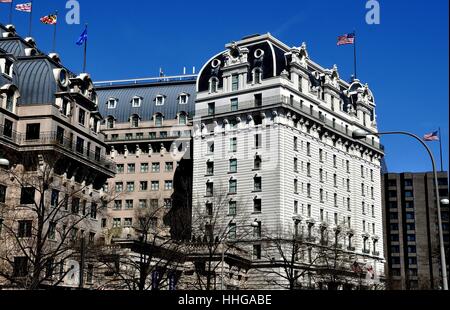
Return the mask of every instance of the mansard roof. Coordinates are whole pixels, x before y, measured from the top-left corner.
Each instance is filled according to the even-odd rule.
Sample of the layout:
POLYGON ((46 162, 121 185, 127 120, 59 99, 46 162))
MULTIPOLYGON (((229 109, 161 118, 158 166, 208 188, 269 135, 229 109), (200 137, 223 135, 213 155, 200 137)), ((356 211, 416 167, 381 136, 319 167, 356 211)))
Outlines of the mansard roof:
POLYGON ((175 119, 180 112, 187 112, 189 117, 193 117, 196 96, 195 89, 195 79, 183 81, 175 81, 151 83, 136 85, 132 84, 116 86, 98 86, 96 89, 99 99, 98 103, 100 112, 104 118, 113 117, 117 122, 121 123, 128 122, 131 115, 138 115, 142 121, 147 121, 152 120, 155 114, 160 113, 167 119, 175 119), (188 95, 188 100, 187 104, 179 104, 179 97, 182 93, 188 95), (132 107, 132 98, 138 97, 142 99, 140 107, 132 107), (116 100, 116 107, 112 109, 108 109, 108 102, 111 98, 116 100), (164 105, 156 105, 156 96, 164 96, 164 105))

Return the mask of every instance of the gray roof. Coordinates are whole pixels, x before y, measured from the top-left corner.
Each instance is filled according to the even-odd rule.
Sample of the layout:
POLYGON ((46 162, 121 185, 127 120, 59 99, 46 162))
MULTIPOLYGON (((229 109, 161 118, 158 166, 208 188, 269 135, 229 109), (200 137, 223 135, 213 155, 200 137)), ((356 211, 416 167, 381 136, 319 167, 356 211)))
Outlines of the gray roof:
POLYGON ((25 49, 29 47, 29 46, 24 45, 26 44, 20 40, 20 39, 16 37, 17 38, 6 39, 0 40, 0 48, 7 52, 8 53, 12 54, 17 57, 24 56, 25 56, 25 49))
POLYGON ((18 86, 21 95, 18 104, 47 104, 55 102, 55 93, 59 91, 59 87, 53 74, 54 65, 45 58, 38 59, 34 58, 22 59, 15 63, 15 72, 17 73, 14 77, 13 83, 18 86))
POLYGON ((104 118, 111 116, 115 118, 117 122, 128 122, 131 115, 136 114, 144 121, 151 120, 154 114, 159 113, 163 114, 165 119, 176 119, 177 113, 183 111, 189 114, 189 118, 193 116, 195 109, 195 101, 196 97, 195 88, 195 80, 190 81, 178 82, 165 82, 142 85, 137 86, 133 85, 128 85, 109 87, 100 87, 96 88, 99 100, 99 110, 104 118), (178 98, 181 93, 187 93, 189 97, 187 104, 179 104, 178 98), (137 108, 133 108, 131 103, 132 99, 137 96, 142 98, 141 106, 137 108), (117 99, 117 104, 115 109, 107 109, 107 103, 110 98, 117 99), (165 103, 161 106, 156 106, 155 100, 158 95, 165 95, 165 103))

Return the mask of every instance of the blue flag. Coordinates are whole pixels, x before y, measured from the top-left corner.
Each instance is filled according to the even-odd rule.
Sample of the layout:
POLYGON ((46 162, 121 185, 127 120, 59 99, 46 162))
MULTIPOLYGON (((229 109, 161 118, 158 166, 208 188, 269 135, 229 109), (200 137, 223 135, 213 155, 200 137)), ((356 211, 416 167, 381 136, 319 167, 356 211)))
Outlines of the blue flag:
POLYGON ((87 27, 86 27, 82 34, 80 36, 77 42, 76 43, 76 44, 81 46, 82 45, 86 42, 88 38, 87 27))

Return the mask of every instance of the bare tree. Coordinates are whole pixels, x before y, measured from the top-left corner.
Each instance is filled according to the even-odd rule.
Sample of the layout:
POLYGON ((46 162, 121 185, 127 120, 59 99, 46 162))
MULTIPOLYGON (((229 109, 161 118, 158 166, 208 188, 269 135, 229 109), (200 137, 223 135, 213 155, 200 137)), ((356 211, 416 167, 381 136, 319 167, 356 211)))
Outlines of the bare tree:
POLYGON ((299 280, 310 275, 320 258, 320 252, 316 250, 316 234, 310 230, 307 235, 299 229, 298 225, 294 225, 294 232, 290 229, 286 230, 278 229, 276 233, 265 232, 263 238, 265 245, 263 257, 270 263, 263 269, 258 267, 258 271, 267 275, 265 278, 268 284, 285 289, 292 290, 301 289, 302 285, 299 280))
POLYGON ((179 241, 171 239, 167 232, 167 228, 157 224, 165 210, 165 206, 153 207, 149 207, 135 210, 134 223, 132 227, 133 234, 128 235, 126 240, 120 240, 113 241, 111 246, 104 246, 97 255, 99 263, 99 269, 103 270, 111 276, 105 279, 99 284, 99 288, 137 290, 156 290, 160 289, 165 285, 169 285, 171 281, 176 281, 181 274, 177 272, 184 259, 183 253, 181 250, 182 245, 179 241))
MULTIPOLYGON (((0 216, 3 220, 0 253, 0 278, 4 278, 4 284, 32 290, 45 286, 57 286, 61 284, 69 271, 64 268, 64 261, 77 255, 77 239, 80 234, 94 230, 92 219, 96 218, 106 206, 107 198, 101 195, 95 195, 92 186, 76 183, 73 178, 68 180, 65 175, 61 176, 58 172, 64 160, 57 155, 42 154, 37 156, 38 160, 34 169, 27 169, 21 164, 10 170, 1 170, 0 182, 7 184, 11 187, 12 197, 3 205, 0 216), (56 272, 56 265, 60 265, 60 271, 56 272)), ((95 238, 90 234, 90 239, 95 238)))
POLYGON ((194 271, 195 277, 187 286, 199 290, 210 290, 217 289, 217 280, 220 276, 218 271, 219 269, 223 281, 223 273, 225 256, 234 251, 242 251, 238 248, 238 244, 246 240, 252 231, 248 221, 249 216, 246 216, 244 211, 246 203, 241 201, 238 197, 232 200, 227 190, 221 186, 217 186, 206 204, 198 203, 193 211, 194 212, 193 233, 191 242, 186 245, 186 252, 194 265, 194 271), (237 215, 239 211, 240 216, 237 215))

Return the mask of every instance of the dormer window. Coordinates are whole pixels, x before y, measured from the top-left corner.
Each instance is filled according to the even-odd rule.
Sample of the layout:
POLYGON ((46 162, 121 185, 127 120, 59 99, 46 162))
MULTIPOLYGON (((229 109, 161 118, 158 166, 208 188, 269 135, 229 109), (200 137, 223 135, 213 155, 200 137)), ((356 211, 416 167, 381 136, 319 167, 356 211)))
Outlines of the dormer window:
POLYGON ((155 101, 157 106, 161 106, 164 105, 165 97, 162 95, 157 95, 155 101))
POLYGON ((2 71, 4 74, 10 77, 12 77, 12 72, 13 62, 9 59, 4 59, 4 67, 2 71))
POLYGON ((214 93, 217 92, 218 88, 219 81, 218 78, 214 77, 213 76, 210 80, 210 93, 214 93))
POLYGON ((139 97, 135 96, 137 97, 133 97, 132 102, 132 107, 135 108, 140 107, 141 105, 142 99, 143 98, 139 97))
POLYGON ((108 109, 115 109, 117 105, 117 102, 118 100, 114 98, 110 98, 108 101, 107 106, 108 104, 108 109))
POLYGON ((15 85, 10 84, 8 84, 1 87, 0 92, 1 92, 0 99, 0 107, 4 107, 7 110, 11 112, 15 113, 16 103, 17 105, 17 100, 20 96, 20 95, 15 85))
POLYGON ((183 93, 184 94, 180 94, 178 100, 179 98, 179 104, 187 104, 188 102, 188 95, 183 93))

